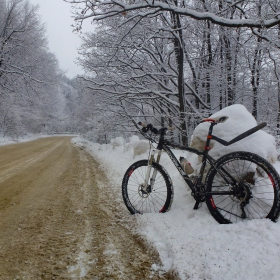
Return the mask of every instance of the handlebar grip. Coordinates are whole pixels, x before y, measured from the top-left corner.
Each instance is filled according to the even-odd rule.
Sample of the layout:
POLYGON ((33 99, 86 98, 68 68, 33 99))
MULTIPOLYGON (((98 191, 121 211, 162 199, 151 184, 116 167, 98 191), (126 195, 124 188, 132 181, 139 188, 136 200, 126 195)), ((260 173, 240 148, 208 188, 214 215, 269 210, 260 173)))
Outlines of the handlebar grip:
POLYGON ((138 126, 139 125, 143 127, 147 127, 147 125, 141 122, 138 122, 138 126))
POLYGON ((142 132, 147 133, 148 131, 147 125, 141 122, 138 122, 138 125, 142 126, 142 132))
POLYGON ((141 122, 137 123, 143 127, 142 130, 145 134, 146 133, 150 130, 152 133, 157 134, 158 134, 158 129, 154 128, 152 124, 149 124, 147 125, 141 122))

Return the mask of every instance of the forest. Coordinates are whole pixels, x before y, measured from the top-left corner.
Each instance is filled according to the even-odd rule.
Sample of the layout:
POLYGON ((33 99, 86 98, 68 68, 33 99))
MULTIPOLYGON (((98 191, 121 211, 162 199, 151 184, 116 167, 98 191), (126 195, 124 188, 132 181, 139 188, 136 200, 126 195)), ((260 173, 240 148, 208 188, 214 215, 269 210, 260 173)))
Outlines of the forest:
POLYGON ((259 123, 264 121, 268 122, 268 131, 276 137, 279 133, 280 114, 279 110, 280 90, 280 2, 276 0, 236 1, 232 0, 209 0, 191 1, 167 0, 161 1, 145 0, 106 0, 102 1, 74 0, 65 0, 75 15, 75 32, 81 33, 84 21, 92 21, 94 32, 82 33, 82 44, 79 50, 81 57, 78 62, 83 67, 85 74, 72 80, 68 79, 60 69, 56 58, 48 49, 43 26, 39 21, 37 8, 22 0, 0 0, 0 130, 3 135, 20 135, 24 133, 49 133, 57 131, 81 133, 91 140, 101 143, 107 143, 112 137, 121 136, 127 137, 136 131, 135 125, 139 121, 152 123, 156 125, 171 125, 176 127, 176 140, 184 144, 188 143, 194 129, 201 119, 227 106, 234 104, 244 104, 259 123))
POLYGON ((48 134, 60 132, 76 133, 79 127, 75 122, 75 107, 78 102, 79 90, 74 86, 75 80, 70 80, 60 68, 56 56, 49 50, 45 27, 41 20, 39 12, 39 7, 32 5, 29 1, 21 0, 0 0, 0 136, 16 139, 31 134, 48 134))

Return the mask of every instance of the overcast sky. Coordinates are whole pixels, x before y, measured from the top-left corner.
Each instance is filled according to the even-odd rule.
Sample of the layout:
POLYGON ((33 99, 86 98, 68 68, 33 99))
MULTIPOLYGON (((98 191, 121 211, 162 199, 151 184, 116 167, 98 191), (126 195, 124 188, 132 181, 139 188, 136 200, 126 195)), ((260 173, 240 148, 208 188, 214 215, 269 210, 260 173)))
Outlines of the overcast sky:
MULTIPOLYGON (((73 28, 71 26, 74 22, 71 12, 71 5, 67 3, 62 0, 29 0, 30 3, 40 6, 39 13, 42 17, 42 22, 46 24, 47 35, 49 42, 49 47, 51 52, 55 53, 60 65, 60 68, 67 71, 66 75, 70 78, 74 77, 78 74, 82 74, 82 70, 74 62, 78 55, 77 49, 80 45, 81 41, 77 34, 72 32, 73 28)), ((91 27, 89 20, 83 28, 84 31, 89 31, 91 27)))

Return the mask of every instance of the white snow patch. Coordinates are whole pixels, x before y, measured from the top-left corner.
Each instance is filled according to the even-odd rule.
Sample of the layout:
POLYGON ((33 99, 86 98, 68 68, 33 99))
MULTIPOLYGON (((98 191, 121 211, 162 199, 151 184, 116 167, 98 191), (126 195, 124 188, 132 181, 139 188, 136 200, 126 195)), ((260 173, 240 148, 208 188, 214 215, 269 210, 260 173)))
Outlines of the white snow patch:
POLYGON ((115 248, 114 244, 113 243, 109 243, 111 244, 108 244, 106 249, 103 253, 103 254, 108 256, 117 255, 118 253, 116 249, 115 248))
POLYGON ((90 230, 90 225, 89 221, 85 221, 86 226, 85 227, 85 231, 86 233, 83 242, 80 247, 80 251, 78 256, 76 259, 76 265, 70 266, 68 268, 68 272, 70 273, 70 277, 73 278, 81 277, 85 277, 90 269, 91 265, 95 262, 92 259, 91 261, 89 255, 86 251, 86 250, 91 248, 92 236, 93 233, 90 230))
MULTIPOLYGON (((280 222, 274 223, 269 220, 257 220, 228 225, 219 225, 210 214, 205 204, 198 210, 193 210, 194 200, 189 189, 167 155, 163 152, 160 164, 162 164, 171 176, 174 187, 174 197, 173 204, 169 212, 164 214, 147 214, 136 216, 139 234, 145 236, 150 243, 158 250, 163 266, 152 265, 153 270, 162 269, 167 270, 172 269, 177 270, 181 279, 192 279, 223 280, 227 279, 244 280, 266 279, 278 280, 280 273, 280 222)), ((103 149, 99 149, 100 145, 85 140, 77 136, 72 142, 83 146, 92 154, 97 157, 111 181, 112 189, 116 194, 116 198, 122 205, 121 188, 122 178, 128 167, 134 162, 141 159, 147 159, 148 151, 133 158, 131 151, 124 152, 124 149, 112 149, 111 145, 103 145, 103 149)), ((252 118, 246 125, 242 116, 243 108, 239 106, 240 110, 233 112, 227 112, 230 118, 224 123, 214 127, 214 133, 228 141, 257 124, 252 118), (231 124, 231 117, 237 121, 237 125, 231 124)), ((276 153, 272 136, 260 131, 257 135, 258 140, 253 135, 246 140, 237 142, 235 148, 239 150, 245 150, 251 146, 258 150, 261 156, 271 155, 275 157, 276 153)), ((176 150, 174 152, 177 157, 184 156, 184 152, 176 150)), ((280 162, 275 162, 274 167, 280 173, 280 162)), ((133 146, 138 138, 133 137, 133 146)), ((232 152, 226 148, 225 152, 232 152)), ((127 216, 131 215, 127 211, 127 216)))

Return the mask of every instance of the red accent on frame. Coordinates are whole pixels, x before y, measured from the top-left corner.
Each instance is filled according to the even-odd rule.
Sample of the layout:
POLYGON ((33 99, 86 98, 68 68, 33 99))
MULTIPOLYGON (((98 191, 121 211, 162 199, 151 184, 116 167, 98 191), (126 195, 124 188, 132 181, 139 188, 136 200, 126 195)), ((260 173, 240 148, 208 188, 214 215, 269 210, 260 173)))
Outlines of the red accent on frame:
POLYGON ((207 135, 207 139, 212 139, 212 135, 207 135))
POLYGON ((203 149, 207 150, 211 150, 212 149, 208 146, 204 146, 206 147, 203 149))

